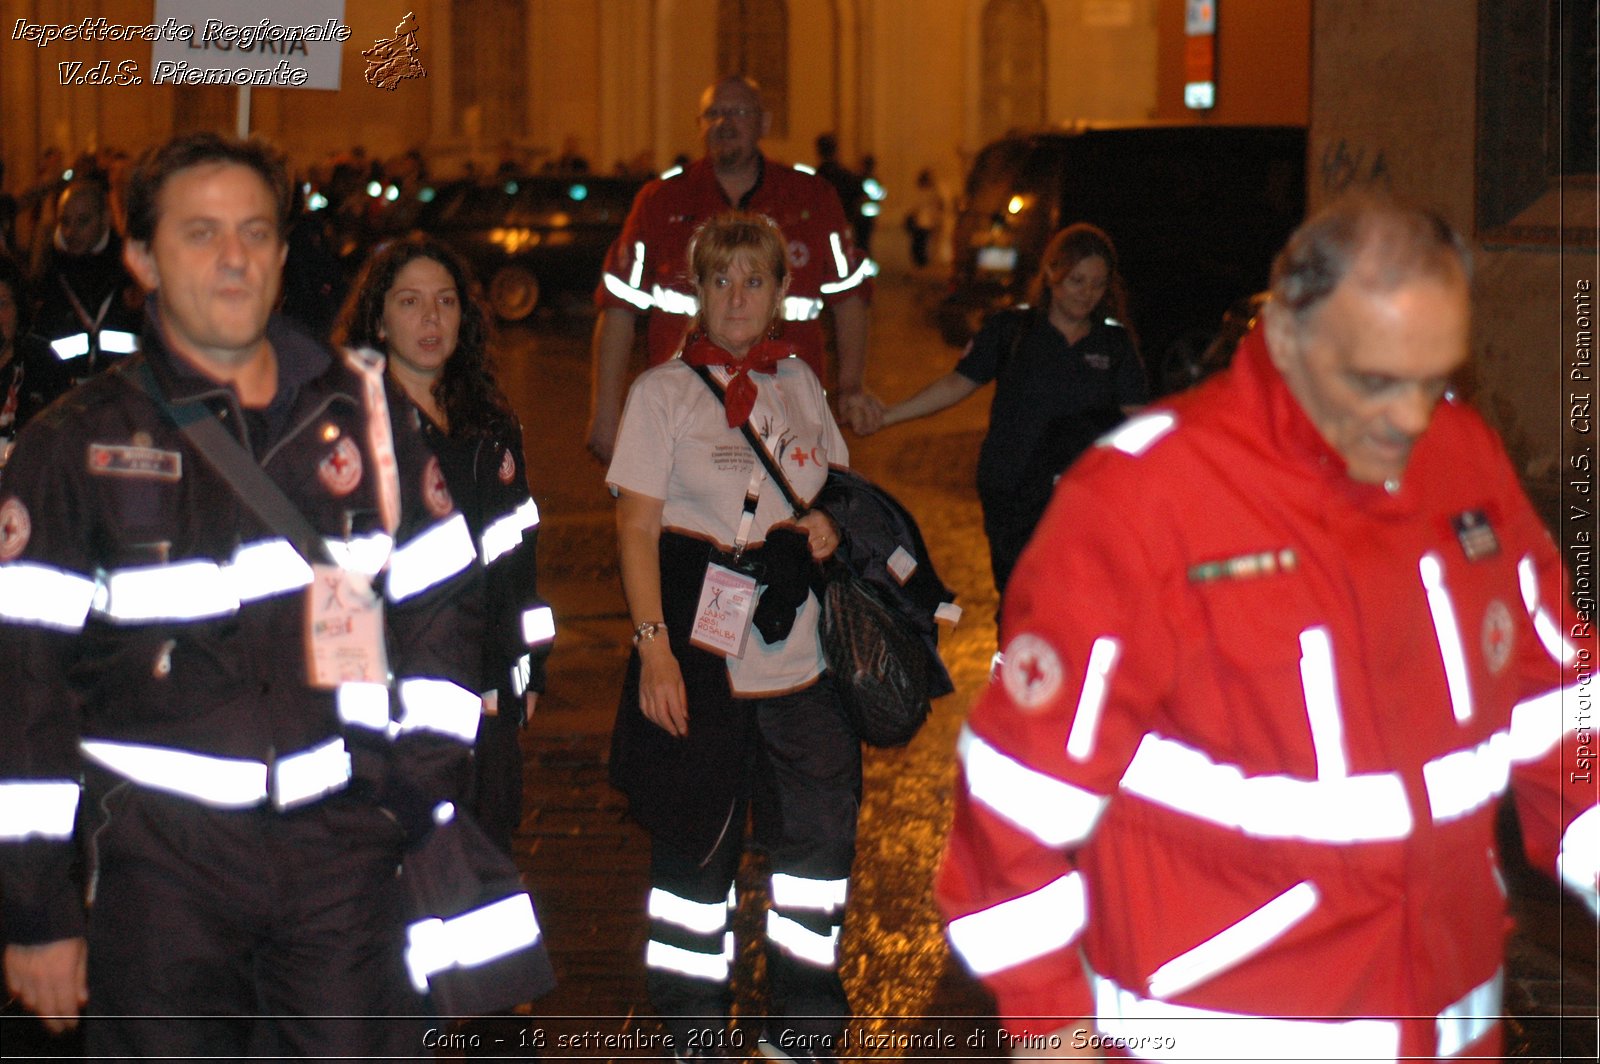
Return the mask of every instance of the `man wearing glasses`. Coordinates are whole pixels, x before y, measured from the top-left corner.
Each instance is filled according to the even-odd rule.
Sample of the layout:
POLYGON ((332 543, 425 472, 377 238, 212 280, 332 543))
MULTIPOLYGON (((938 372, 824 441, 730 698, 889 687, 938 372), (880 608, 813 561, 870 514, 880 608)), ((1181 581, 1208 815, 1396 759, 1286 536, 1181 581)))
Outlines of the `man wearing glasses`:
POLYGON ((651 366, 668 360, 678 349, 697 307, 686 259, 687 241, 701 221, 729 209, 754 210, 774 218, 787 238, 792 282, 784 306, 782 336, 825 382, 825 339, 819 318, 825 306, 832 311, 839 367, 836 384, 839 419, 856 432, 872 431, 881 417, 882 403, 865 391, 863 378, 873 263, 854 246, 852 231, 832 187, 814 175, 776 163, 762 155, 759 143, 772 124, 755 84, 742 77, 728 77, 707 88, 701 97, 699 121, 706 154, 698 161, 670 170, 640 191, 621 234, 608 253, 596 298, 600 312, 593 340, 593 387, 588 449, 601 462, 609 462, 619 420, 628 360, 637 319, 648 314, 648 356, 651 366))

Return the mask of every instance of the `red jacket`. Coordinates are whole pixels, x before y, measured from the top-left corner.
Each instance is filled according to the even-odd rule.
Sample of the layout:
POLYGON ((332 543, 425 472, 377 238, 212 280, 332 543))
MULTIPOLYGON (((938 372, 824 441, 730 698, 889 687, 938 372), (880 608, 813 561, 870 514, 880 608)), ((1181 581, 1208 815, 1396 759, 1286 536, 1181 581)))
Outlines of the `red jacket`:
MULTIPOLYGON (((649 365, 660 364, 676 353, 697 303, 687 258, 688 241, 700 222, 733 208, 717 180, 711 161, 703 158, 646 185, 637 196, 623 230, 607 254, 595 300, 601 310, 617 308, 650 315, 647 338, 649 365)), ((760 179, 738 208, 765 214, 777 222, 787 239, 791 284, 784 304, 785 335, 821 380, 825 380, 825 338, 819 319, 823 307, 860 293, 870 299, 870 278, 877 266, 854 247, 852 232, 832 187, 819 177, 763 159, 760 179)))
POLYGON ((1004 660, 961 736, 962 787, 938 889, 955 949, 994 991, 1008 1031, 1048 1032, 1067 1019, 1094 1015, 1100 1031, 1144 1059, 1446 1056, 1496 1040, 1506 908, 1492 830, 1497 799, 1510 782, 1532 860, 1595 904, 1600 828, 1592 761, 1593 618, 1570 609, 1561 562, 1490 429, 1465 405, 1441 403, 1396 493, 1354 481, 1285 388, 1258 332, 1247 339, 1231 371, 1192 395, 1126 423, 1083 458, 1064 481, 1010 584, 1002 630, 1004 660))

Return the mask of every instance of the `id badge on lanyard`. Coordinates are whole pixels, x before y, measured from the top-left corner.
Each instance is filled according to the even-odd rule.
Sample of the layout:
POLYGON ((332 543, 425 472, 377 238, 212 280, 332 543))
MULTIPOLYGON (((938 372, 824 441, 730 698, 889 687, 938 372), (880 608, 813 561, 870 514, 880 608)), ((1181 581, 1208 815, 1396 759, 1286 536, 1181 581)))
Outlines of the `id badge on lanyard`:
POLYGON ((746 645, 757 597, 757 577, 739 562, 753 525, 761 485, 766 473, 758 463, 753 471, 735 541, 735 551, 730 564, 715 560, 708 563, 690 635, 690 642, 697 647, 725 657, 741 658, 746 645))
POLYGON ((388 683, 388 667, 385 648, 383 603, 366 575, 331 565, 313 564, 314 579, 307 593, 307 636, 308 670, 311 686, 331 690, 346 682, 388 683))

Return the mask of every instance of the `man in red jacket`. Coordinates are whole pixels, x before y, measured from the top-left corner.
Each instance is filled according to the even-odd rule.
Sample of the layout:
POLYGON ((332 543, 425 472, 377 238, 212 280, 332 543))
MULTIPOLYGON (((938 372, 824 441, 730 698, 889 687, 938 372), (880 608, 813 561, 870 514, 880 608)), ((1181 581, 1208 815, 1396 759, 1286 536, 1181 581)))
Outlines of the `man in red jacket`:
POLYGON ((670 170, 640 191, 621 234, 608 253, 595 297, 600 310, 593 341, 593 387, 588 448, 601 462, 609 462, 620 416, 628 359, 638 318, 646 315, 649 365, 661 364, 675 354, 698 309, 687 259, 687 242, 701 222, 730 209, 751 210, 770 216, 785 234, 791 281, 783 309, 783 336, 826 385, 828 380, 821 312, 832 311, 837 355, 837 411, 840 422, 859 432, 876 430, 882 411, 881 403, 864 389, 864 374, 871 280, 877 266, 854 246, 852 229, 831 186, 816 174, 770 161, 760 152, 760 141, 772 124, 756 86, 742 77, 728 77, 704 90, 699 119, 706 154, 698 161, 670 170))
POLYGON ((1002 628, 1003 661, 959 741, 963 784, 938 890, 955 950, 995 993, 1008 1047, 1025 1056, 1146 1059, 1446 1058, 1498 1053, 1505 911, 1493 830, 1497 799, 1511 787, 1530 858, 1595 908, 1600 832, 1593 773, 1566 771, 1592 734, 1593 616, 1571 608, 1561 560, 1490 429, 1446 390, 1469 353, 1469 262, 1459 239, 1437 216, 1380 199, 1349 198, 1304 225, 1277 259, 1263 325, 1246 338, 1230 370, 1196 392, 1126 423, 1085 456, 1064 481, 1011 583, 1002 628))

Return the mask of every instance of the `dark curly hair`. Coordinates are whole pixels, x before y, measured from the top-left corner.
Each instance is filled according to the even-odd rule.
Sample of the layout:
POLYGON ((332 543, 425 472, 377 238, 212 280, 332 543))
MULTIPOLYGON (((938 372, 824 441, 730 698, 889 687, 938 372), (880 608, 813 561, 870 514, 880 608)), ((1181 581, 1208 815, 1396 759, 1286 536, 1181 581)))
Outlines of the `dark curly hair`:
POLYGON ((379 334, 387 295, 401 270, 415 259, 429 259, 441 265, 453 278, 460 299, 461 319, 455 348, 431 390, 447 418, 450 436, 492 435, 515 421, 509 401, 498 386, 488 352, 490 333, 489 317, 479 297, 477 283, 468 266, 453 250, 434 238, 418 234, 379 246, 366 262, 343 307, 332 334, 335 345, 384 349, 379 334))

